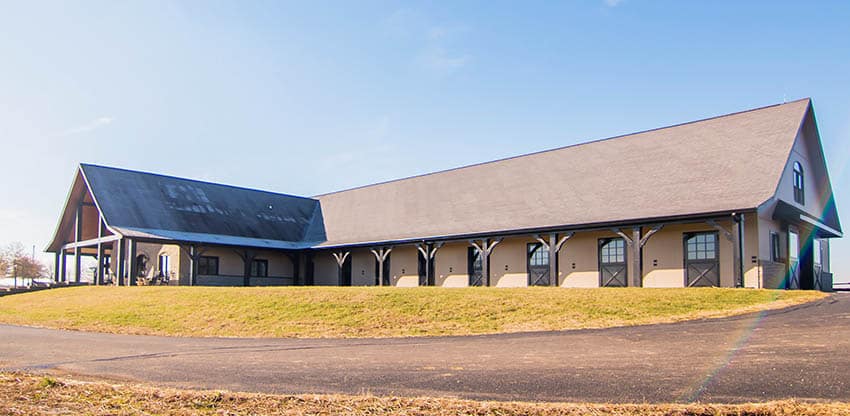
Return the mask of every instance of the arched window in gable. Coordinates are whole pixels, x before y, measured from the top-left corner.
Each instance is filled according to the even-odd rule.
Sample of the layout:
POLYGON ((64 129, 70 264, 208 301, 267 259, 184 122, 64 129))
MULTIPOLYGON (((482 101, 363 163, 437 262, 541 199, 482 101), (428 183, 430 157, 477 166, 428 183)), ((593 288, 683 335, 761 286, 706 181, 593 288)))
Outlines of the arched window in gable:
POLYGON ((794 201, 802 205, 806 204, 805 203, 805 187, 803 170, 802 166, 799 162, 795 161, 793 167, 793 181, 794 201))

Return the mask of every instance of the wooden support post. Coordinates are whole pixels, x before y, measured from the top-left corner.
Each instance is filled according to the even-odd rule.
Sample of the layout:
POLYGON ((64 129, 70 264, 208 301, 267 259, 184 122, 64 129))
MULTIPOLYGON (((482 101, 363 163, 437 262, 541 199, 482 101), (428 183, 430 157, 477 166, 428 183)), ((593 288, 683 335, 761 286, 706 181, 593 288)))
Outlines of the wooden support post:
POLYGON ((243 286, 247 287, 250 286, 251 269, 253 261, 257 257, 257 252, 252 250, 234 250, 238 256, 242 259, 243 263, 243 286))
POLYGON ((113 250, 116 255, 114 261, 116 273, 117 285, 120 286, 124 286, 126 281, 126 240, 122 238, 113 242, 113 250))
POLYGON ((97 260, 98 264, 95 273, 95 285, 103 285, 106 279, 104 277, 107 272, 109 271, 105 269, 105 248, 102 244, 98 244, 97 250, 98 252, 97 256, 97 260))
POLYGON ((642 226, 637 226, 632 228, 632 235, 629 236, 618 229, 612 229, 612 231, 620 236, 631 250, 631 261, 628 265, 628 275, 631 279, 631 286, 638 287, 643 287, 642 253, 642 249, 648 241, 650 237, 662 229, 664 225, 658 224, 652 227, 645 235, 642 235, 642 226))
POLYGON ((190 246, 190 267, 189 286, 193 286, 197 284, 198 271, 199 267, 199 260, 200 256, 197 248, 194 244, 190 246))
POLYGON ((61 249, 61 262, 60 269, 61 267, 60 276, 60 281, 62 282, 66 282, 67 280, 67 253, 65 249, 61 249))
POLYGON ((129 268, 128 266, 129 275, 126 283, 130 286, 135 286, 137 283, 138 273, 139 273, 137 257, 138 247, 138 242, 134 239, 128 239, 128 243, 129 247, 128 252, 129 268))
POLYGON ((197 280, 199 267, 199 261, 200 257, 204 254, 205 250, 201 250, 194 244, 190 244, 188 247, 184 245, 180 246, 181 250, 188 255, 190 261, 189 268, 188 285, 193 286, 197 284, 197 280))
POLYGON ((57 251, 55 254, 54 267, 54 274, 53 278, 54 282, 59 282, 60 274, 60 252, 62 251, 57 251))
POLYGON ((491 240, 488 238, 480 239, 480 243, 470 239, 470 244, 478 250, 481 256, 482 264, 482 272, 484 276, 485 286, 491 286, 490 277, 489 257, 496 245, 497 245, 502 241, 502 237, 495 240, 491 240))
POLYGON ((299 252, 288 252, 288 251, 283 253, 285 254, 292 264, 293 270, 292 276, 294 285, 303 285, 302 278, 301 267, 302 259, 302 254, 299 252))
POLYGON ((386 248, 382 247, 378 250, 372 249, 371 252, 375 257, 378 264, 378 271, 377 269, 378 276, 377 281, 378 279, 377 286, 384 286, 384 278, 383 280, 385 262, 387 258, 392 250, 392 247, 386 248))
POLYGON ((343 267, 346 260, 351 253, 348 251, 341 251, 333 253, 332 254, 336 261, 338 265, 338 286, 343 286, 343 267))
POLYGON ((293 279, 295 285, 303 285, 302 279, 301 266, 301 260, 302 254, 297 252, 292 254, 290 258, 291 258, 293 266, 293 279))
MULTIPOLYGON (((82 238, 83 205, 81 201, 77 207, 76 213, 75 230, 75 242, 79 242, 82 238)), ((79 247, 74 247, 75 266, 74 273, 74 278, 76 283, 81 283, 81 274, 82 270, 81 265, 81 251, 79 247)))
POLYGON ((632 269, 634 273, 632 276, 632 286, 637 287, 642 287, 642 247, 641 243, 642 235, 642 227, 638 226, 639 227, 633 227, 632 231, 632 269))
POLYGON ((744 286, 744 258, 745 260, 744 218, 744 214, 739 214, 733 217, 733 246, 735 261, 735 274, 734 272, 735 279, 734 283, 735 287, 740 288, 744 286))
POLYGON ((434 272, 431 267, 431 264, 436 255, 436 252, 443 246, 444 242, 430 243, 424 242, 416 245, 417 249, 422 255, 425 260, 425 285, 429 286, 433 286, 436 284, 434 276, 433 277, 434 272))
POLYGON ((306 254, 305 271, 305 284, 311 286, 315 284, 314 277, 315 277, 314 262, 314 253, 311 251, 306 254))
POLYGON ((103 277, 104 249, 103 244, 100 240, 103 235, 103 219, 102 215, 99 215, 98 222, 98 242, 96 246, 97 253, 96 255, 97 261, 97 265, 95 269, 94 281, 94 285, 101 285, 104 281, 103 277))
POLYGON ((552 286, 558 286, 560 285, 558 273, 558 255, 564 243, 571 238, 574 234, 572 231, 559 238, 557 233, 551 233, 550 232, 548 242, 540 235, 536 235, 535 238, 544 248, 546 248, 549 254, 549 262, 550 284, 552 286))

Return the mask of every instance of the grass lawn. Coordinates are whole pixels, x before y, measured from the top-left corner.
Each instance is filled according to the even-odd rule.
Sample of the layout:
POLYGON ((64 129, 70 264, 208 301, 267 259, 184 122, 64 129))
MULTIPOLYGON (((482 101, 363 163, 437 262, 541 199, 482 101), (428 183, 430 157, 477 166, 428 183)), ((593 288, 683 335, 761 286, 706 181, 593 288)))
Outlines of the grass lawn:
POLYGON ((421 416, 442 415, 633 415, 760 415, 850 415, 850 403, 809 403, 794 401, 781 401, 753 404, 612 404, 497 402, 463 400, 447 398, 415 398, 327 395, 274 395, 166 389, 136 384, 114 384, 10 373, 0 373, 0 414, 31 415, 51 414, 133 415, 139 414, 210 415, 300 414, 319 415, 415 415, 421 416))
POLYGON ((79 287, 57 289, 0 297, 0 323, 116 333, 211 337, 381 337, 459 335, 608 327, 680 321, 690 319, 726 316, 759 310, 782 307, 818 299, 826 295, 815 291, 779 291, 717 288, 689 289, 602 288, 596 289, 522 288, 462 288, 292 287, 217 288, 213 287, 79 287))

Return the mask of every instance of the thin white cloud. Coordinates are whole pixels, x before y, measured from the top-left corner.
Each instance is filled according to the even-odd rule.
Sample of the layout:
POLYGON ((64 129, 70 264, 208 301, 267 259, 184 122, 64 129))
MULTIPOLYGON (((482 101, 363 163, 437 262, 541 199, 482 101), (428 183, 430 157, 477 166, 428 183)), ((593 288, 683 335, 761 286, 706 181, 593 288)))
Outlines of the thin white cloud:
POLYGON ((472 58, 469 54, 458 55, 454 55, 448 52, 444 47, 438 46, 429 46, 421 52, 417 59, 418 63, 424 67, 441 75, 447 75, 453 73, 469 64, 472 58))
POLYGON ((66 136, 80 134, 90 132, 110 124, 115 120, 112 117, 105 116, 92 120, 91 122, 66 130, 59 135, 66 136))
POLYGON ((606 6, 611 7, 615 7, 619 5, 619 4, 623 2, 623 0, 603 0, 606 6))
POLYGON ((415 51, 411 57, 413 64, 419 69, 440 76, 447 76, 470 64, 472 60, 472 55, 464 50, 459 39, 465 33, 470 31, 469 27, 463 24, 437 24, 417 10, 405 9, 400 9, 391 14, 383 23, 389 34, 395 37, 403 38, 410 43, 410 50, 415 51))

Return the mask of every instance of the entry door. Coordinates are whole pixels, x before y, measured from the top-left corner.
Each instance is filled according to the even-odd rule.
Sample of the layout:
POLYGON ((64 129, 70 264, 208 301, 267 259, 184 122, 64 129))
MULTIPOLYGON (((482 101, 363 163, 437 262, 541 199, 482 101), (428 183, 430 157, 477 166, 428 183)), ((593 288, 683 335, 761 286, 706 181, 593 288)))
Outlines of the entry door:
POLYGON ((484 286, 484 277, 482 260, 480 252, 474 247, 468 247, 468 264, 469 286, 484 286))
POLYGON ((427 268, 428 275, 426 277, 426 268, 425 257, 420 251, 418 254, 418 264, 419 286, 435 286, 434 271, 434 258, 429 259, 429 266, 431 266, 427 268))
POLYGON ((821 280, 821 276, 823 271, 823 246, 819 239, 815 238, 812 242, 813 265, 814 271, 814 289, 819 290, 824 290, 823 283, 821 280))
POLYGON ((791 289, 795 290, 800 289, 800 257, 799 236, 797 232, 789 229, 788 234, 789 257, 788 270, 788 277, 786 285, 786 289, 791 289))
POLYGON ((625 249, 625 241, 621 238, 608 238, 599 240, 599 260, 600 286, 605 287, 627 287, 627 275, 625 249))
POLYGON ((698 233, 688 233, 684 235, 684 261, 686 273, 686 287, 720 287, 720 281, 719 244, 718 235, 716 232, 702 232, 698 233))
POLYGON ((529 243, 527 246, 527 260, 528 282, 529 286, 550 286, 549 251, 540 243, 529 243))

